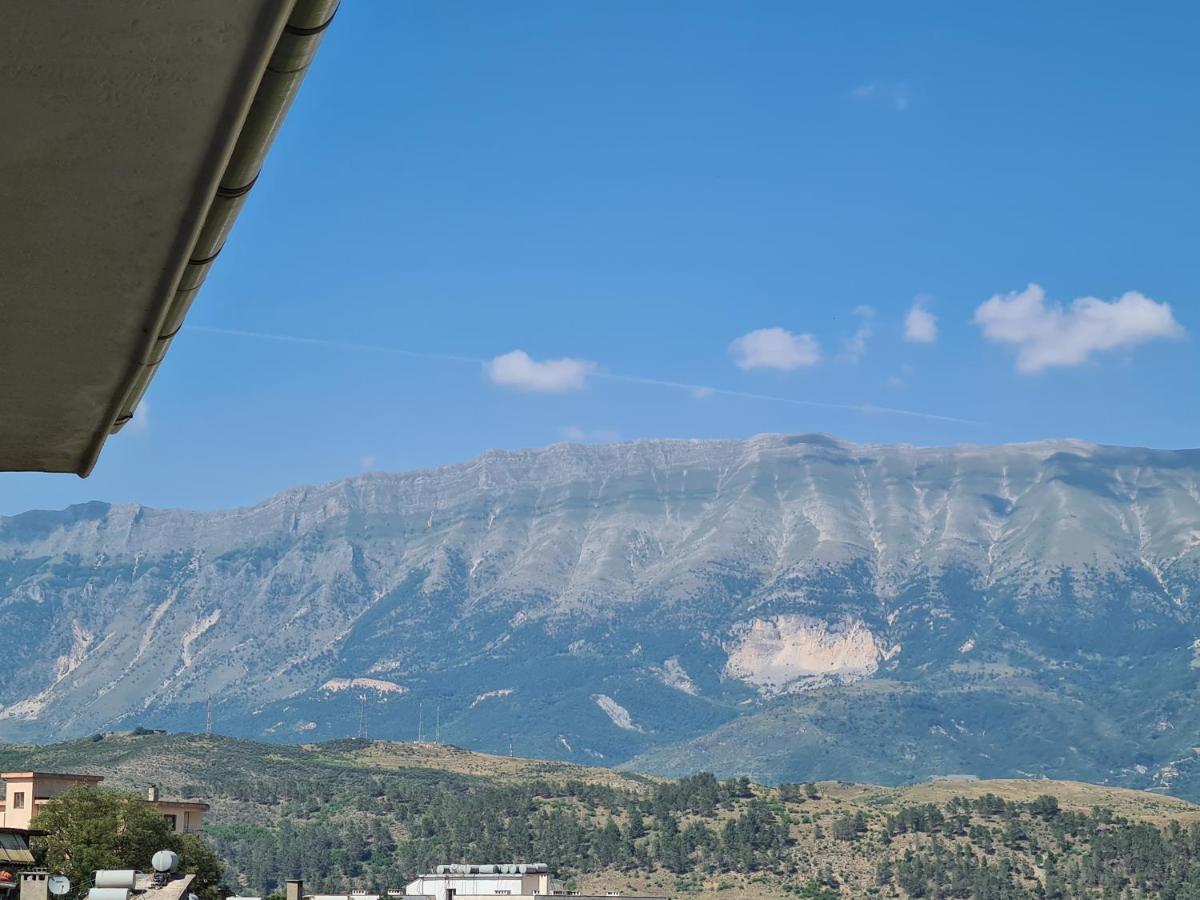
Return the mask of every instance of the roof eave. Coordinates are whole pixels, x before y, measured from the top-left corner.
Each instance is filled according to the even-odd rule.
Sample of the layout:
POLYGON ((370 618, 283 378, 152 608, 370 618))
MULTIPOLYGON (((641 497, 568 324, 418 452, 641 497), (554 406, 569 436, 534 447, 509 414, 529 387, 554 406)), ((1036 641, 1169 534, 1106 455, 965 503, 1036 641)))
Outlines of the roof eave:
POLYGON ((257 86, 236 104, 238 126, 229 130, 227 139, 215 150, 210 187, 191 220, 190 241, 180 248, 174 269, 165 273, 165 291, 144 330, 145 338, 76 472, 86 478, 95 466, 107 438, 130 421, 192 304, 261 170, 264 159, 301 84, 322 37, 337 10, 339 0, 297 0, 278 32, 272 51, 259 60, 257 72, 248 74, 246 82, 257 86))

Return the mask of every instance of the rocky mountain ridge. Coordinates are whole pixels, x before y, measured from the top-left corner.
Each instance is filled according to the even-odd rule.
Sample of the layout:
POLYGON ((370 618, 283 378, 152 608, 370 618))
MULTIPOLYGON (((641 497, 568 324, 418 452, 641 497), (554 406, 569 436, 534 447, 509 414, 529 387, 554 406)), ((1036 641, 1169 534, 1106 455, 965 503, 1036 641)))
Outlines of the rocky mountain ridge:
POLYGON ((466 747, 547 757, 675 771, 714 767, 769 780, 803 775, 893 781, 948 772, 989 775, 1041 774, 1189 792, 1192 758, 1187 730, 1200 722, 1194 695, 1200 573, 1200 451, 1156 451, 1057 441, 995 447, 925 448, 852 444, 822 435, 764 435, 742 441, 663 441, 490 452, 469 463, 400 475, 369 474, 323 486, 291 489, 255 506, 216 513, 93 504, 0 519, 0 632, 11 635, 13 677, 0 680, 0 738, 46 740, 136 723, 198 729, 209 705, 229 733, 283 740, 351 736, 362 718, 373 736, 405 738, 433 729, 466 747))

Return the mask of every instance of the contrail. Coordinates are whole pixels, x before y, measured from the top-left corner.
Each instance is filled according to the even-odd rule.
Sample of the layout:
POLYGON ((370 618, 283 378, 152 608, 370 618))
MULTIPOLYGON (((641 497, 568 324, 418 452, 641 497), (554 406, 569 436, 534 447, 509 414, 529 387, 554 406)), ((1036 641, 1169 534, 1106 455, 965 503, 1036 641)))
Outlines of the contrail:
POLYGON ((983 427, 994 427, 988 422, 906 409, 868 404, 845 404, 786 397, 663 380, 604 372, 594 372, 593 377, 638 384, 684 390, 705 395, 715 395, 788 404, 798 406, 857 412, 865 414, 889 414, 983 427))
POLYGON ((487 360, 465 356, 408 350, 386 346, 361 344, 336 340, 290 335, 266 333, 214 327, 189 325, 188 331, 215 335, 245 338, 284 343, 326 347, 336 349, 380 353, 411 358, 426 359, 461 363, 484 364, 487 360))
MULTIPOLYGON (((856 412, 867 415, 884 414, 981 427, 994 427, 989 423, 977 420, 872 404, 845 404, 795 398, 720 388, 711 386, 671 381, 598 370, 591 373, 591 377, 608 380, 685 391, 701 396, 714 395, 806 407, 856 412)), ((223 336, 382 354, 411 358, 485 366, 492 360, 486 358, 414 350, 320 338, 194 325, 188 325, 188 331, 223 336)))

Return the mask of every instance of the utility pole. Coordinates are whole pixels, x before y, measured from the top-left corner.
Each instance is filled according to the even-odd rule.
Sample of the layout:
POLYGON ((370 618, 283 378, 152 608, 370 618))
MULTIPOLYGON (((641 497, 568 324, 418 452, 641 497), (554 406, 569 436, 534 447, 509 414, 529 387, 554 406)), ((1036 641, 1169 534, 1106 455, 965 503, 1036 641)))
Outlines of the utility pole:
POLYGON ((212 695, 210 694, 207 699, 206 708, 206 719, 205 734, 211 737, 213 733, 212 695))
POLYGON ((367 693, 364 691, 360 696, 361 702, 358 733, 358 739, 367 740, 366 714, 367 700, 367 693))

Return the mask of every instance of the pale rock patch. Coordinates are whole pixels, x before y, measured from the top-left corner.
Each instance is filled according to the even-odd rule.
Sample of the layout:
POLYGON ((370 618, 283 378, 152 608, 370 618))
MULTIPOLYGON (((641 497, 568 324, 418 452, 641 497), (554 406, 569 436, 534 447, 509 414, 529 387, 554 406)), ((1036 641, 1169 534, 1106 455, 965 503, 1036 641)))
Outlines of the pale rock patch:
POLYGON ((330 679, 320 686, 322 690, 336 692, 359 689, 376 691, 380 693, 403 694, 408 692, 408 688, 393 682, 381 679, 361 677, 341 678, 330 679))
POLYGON ((602 694, 593 694, 592 698, 600 708, 616 726, 624 730, 642 733, 644 729, 633 721, 632 717, 628 710, 608 695, 602 694))
POLYGON ((654 666, 651 670, 662 683, 669 687, 676 689, 693 696, 699 695, 698 688, 680 662, 677 657, 671 657, 660 666, 654 666))
POLYGON ((406 660, 394 659, 385 659, 377 662, 368 669, 368 674, 379 674, 398 670, 403 668, 406 664, 406 660))
POLYGON ((218 608, 203 618, 196 621, 183 636, 181 642, 181 660, 184 668, 190 667, 193 662, 193 655, 192 648, 195 642, 218 622, 221 616, 221 610, 218 608))
POLYGON ((798 689, 829 680, 846 681, 861 679, 875 672, 881 662, 901 652, 898 644, 888 649, 860 620, 850 619, 832 625, 822 620, 805 616, 786 614, 766 619, 757 619, 735 626, 733 640, 727 647, 726 675, 756 686, 763 694, 775 694, 798 689))
POLYGON ((475 697, 469 707, 472 710, 482 703, 490 699, 502 698, 510 695, 514 693, 514 689, 510 688, 502 688, 482 693, 475 697))
POLYGON ((66 654, 60 656, 55 660, 54 681, 44 690, 21 700, 7 707, 0 705, 0 719, 36 720, 42 711, 52 698, 55 688, 82 664, 95 639, 95 634, 75 623, 71 623, 72 645, 66 654))

